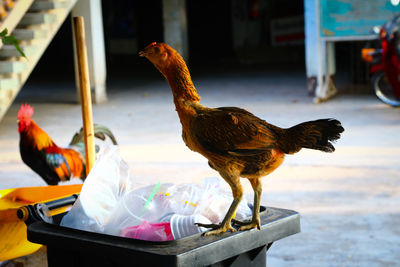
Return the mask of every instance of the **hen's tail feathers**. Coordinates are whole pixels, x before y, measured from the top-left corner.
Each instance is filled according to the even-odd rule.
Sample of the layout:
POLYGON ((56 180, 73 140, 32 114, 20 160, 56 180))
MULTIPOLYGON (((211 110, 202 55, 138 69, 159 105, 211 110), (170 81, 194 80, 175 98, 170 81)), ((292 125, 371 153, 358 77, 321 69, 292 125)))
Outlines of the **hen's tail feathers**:
MULTIPOLYGON (((116 139, 110 129, 109 129, 105 126, 97 124, 94 124, 94 136, 104 141, 106 138, 107 135, 111 140, 114 145, 117 145, 117 143, 116 139)), ((77 144, 81 143, 84 143, 84 137, 83 128, 81 128, 79 132, 75 133, 69 145, 70 146, 80 146, 77 144)))
POLYGON ((292 154, 299 151, 302 148, 306 148, 324 151, 325 152, 332 152, 336 150, 332 144, 335 140, 339 139, 344 129, 339 121, 335 119, 321 119, 319 120, 311 121, 302 123, 294 126, 290 128, 286 129, 284 136, 285 141, 283 142, 282 149, 283 153, 292 154))

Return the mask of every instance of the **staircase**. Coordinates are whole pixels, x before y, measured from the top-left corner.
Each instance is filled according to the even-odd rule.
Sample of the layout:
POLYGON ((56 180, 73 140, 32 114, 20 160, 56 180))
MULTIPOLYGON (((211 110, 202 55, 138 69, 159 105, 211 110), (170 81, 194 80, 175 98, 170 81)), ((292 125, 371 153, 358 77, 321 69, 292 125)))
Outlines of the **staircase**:
POLYGON ((17 38, 21 41, 20 46, 27 58, 21 57, 19 53, 13 45, 3 45, 0 41, 0 121, 29 76, 51 41, 75 4, 78 0, 0 0, 0 31, 5 28, 17 38))

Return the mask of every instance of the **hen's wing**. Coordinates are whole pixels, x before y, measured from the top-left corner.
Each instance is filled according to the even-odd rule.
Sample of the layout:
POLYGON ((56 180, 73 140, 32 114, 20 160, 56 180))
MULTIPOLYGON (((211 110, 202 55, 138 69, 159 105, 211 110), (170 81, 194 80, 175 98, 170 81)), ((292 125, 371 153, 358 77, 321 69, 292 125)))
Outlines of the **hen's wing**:
POLYGON ((275 147, 277 138, 276 134, 269 124, 255 116, 251 113, 243 109, 232 107, 221 107, 223 108, 210 109, 199 113, 193 120, 191 126, 192 133, 201 145, 210 152, 217 153, 223 155, 228 154, 238 156, 250 156, 262 153, 275 147))

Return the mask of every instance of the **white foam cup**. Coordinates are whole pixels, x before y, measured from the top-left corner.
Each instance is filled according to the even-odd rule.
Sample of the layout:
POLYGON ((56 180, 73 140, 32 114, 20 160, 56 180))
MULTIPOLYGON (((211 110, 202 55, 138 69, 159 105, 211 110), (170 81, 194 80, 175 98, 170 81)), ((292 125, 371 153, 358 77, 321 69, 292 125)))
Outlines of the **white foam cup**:
POLYGON ((212 222, 205 217, 199 214, 189 215, 190 216, 185 215, 173 214, 170 220, 170 225, 172 234, 175 240, 188 236, 204 232, 208 230, 207 228, 199 227, 194 223, 211 224, 211 223, 212 222))

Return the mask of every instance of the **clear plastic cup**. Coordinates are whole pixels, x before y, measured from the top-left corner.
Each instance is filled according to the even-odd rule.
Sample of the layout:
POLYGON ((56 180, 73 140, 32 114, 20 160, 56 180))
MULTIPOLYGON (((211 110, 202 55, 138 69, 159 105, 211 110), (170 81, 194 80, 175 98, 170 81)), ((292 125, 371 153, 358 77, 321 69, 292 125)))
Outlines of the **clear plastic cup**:
POLYGON ((160 218, 166 214, 171 212, 167 201, 162 197, 157 195, 148 203, 148 196, 145 194, 140 194, 136 191, 132 191, 124 196, 124 197, 119 203, 116 209, 110 214, 110 218, 105 227, 104 232, 108 234, 119 235, 122 229, 128 227, 140 225, 144 220, 148 222, 158 222, 160 218))
POLYGON ((171 216, 170 223, 171 231, 173 236, 175 240, 188 236, 204 232, 208 230, 207 228, 199 227, 194 223, 198 223, 208 224, 212 223, 205 217, 199 214, 189 215, 183 215, 175 214, 171 216))
POLYGON ((128 193, 119 203, 115 210, 110 214, 109 221, 106 223, 104 231, 107 234, 115 235, 119 235, 122 229, 129 226, 133 226, 140 225, 143 220, 139 214, 142 209, 144 204, 146 200, 137 195, 130 193, 128 193))

